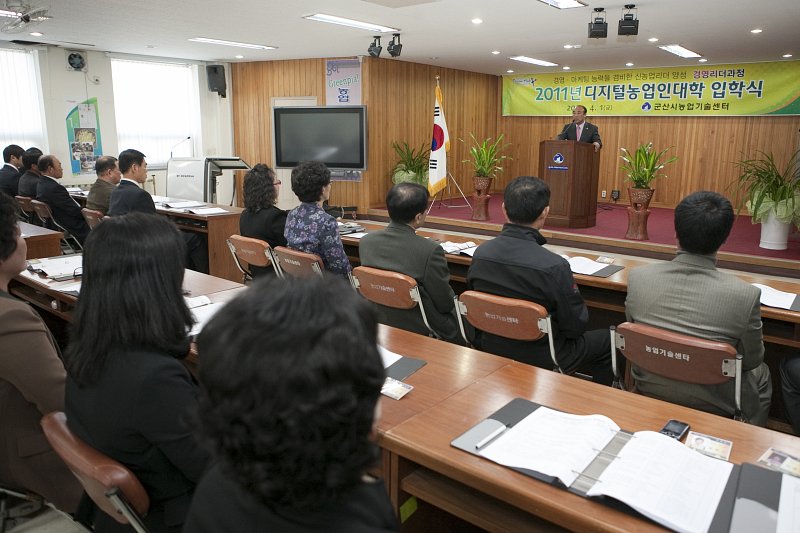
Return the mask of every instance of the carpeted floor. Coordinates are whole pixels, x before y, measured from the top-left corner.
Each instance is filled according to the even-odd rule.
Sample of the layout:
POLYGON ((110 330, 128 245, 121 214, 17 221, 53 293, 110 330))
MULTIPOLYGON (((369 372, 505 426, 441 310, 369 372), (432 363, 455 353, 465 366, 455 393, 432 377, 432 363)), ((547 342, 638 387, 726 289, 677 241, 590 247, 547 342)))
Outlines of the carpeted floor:
MULTIPOLYGON (((726 252, 784 259, 800 260, 800 232, 794 229, 789 238, 788 249, 780 251, 763 249, 758 246, 760 238, 760 225, 751 223, 750 215, 741 214, 736 217, 731 234, 721 249, 726 252)), ((595 227, 582 229, 553 227, 545 225, 545 229, 577 234, 613 238, 624 239, 628 223, 626 210, 628 205, 618 204, 598 204, 596 223, 595 227)), ((674 210, 662 208, 652 208, 647 225, 649 241, 657 244, 676 245, 673 222, 674 210)), ((438 200, 430 212, 431 216, 451 218, 458 220, 471 220, 471 210, 466 207, 440 207, 438 200)), ((489 203, 490 223, 503 224, 505 220, 501 210, 503 198, 502 193, 494 193, 489 203)), ((454 198, 453 204, 464 203, 454 198)))

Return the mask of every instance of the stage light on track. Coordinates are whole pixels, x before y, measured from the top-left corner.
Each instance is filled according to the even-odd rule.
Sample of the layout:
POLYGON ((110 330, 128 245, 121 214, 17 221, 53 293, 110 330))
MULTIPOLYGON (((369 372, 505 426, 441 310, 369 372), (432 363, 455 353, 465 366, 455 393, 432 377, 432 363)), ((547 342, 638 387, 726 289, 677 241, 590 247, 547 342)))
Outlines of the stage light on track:
POLYGON ((606 19, 605 9, 601 7, 594 8, 594 13, 590 17, 590 22, 588 25, 588 38, 606 38, 608 26, 606 19))
POLYGON ((402 45, 400 42, 400 33, 394 33, 391 41, 387 46, 387 51, 390 53, 391 57, 400 57, 402 49, 402 45))
POLYGON ((372 44, 368 48, 368 52, 371 57, 379 57, 381 53, 382 49, 380 42, 381 36, 374 36, 372 44))
POLYGON ((625 4, 622 14, 622 18, 619 20, 618 27, 618 35, 622 36, 625 35, 638 35, 638 28, 639 22, 635 4, 625 4))

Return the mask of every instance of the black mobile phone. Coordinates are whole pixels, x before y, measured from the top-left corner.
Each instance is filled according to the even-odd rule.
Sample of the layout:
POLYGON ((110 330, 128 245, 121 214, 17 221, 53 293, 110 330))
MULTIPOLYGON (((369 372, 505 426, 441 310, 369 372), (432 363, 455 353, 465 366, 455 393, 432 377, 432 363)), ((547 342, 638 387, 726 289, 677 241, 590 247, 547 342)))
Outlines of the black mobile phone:
POLYGON ((659 432, 675 439, 680 440, 684 437, 690 428, 689 424, 674 419, 670 419, 665 425, 659 432))

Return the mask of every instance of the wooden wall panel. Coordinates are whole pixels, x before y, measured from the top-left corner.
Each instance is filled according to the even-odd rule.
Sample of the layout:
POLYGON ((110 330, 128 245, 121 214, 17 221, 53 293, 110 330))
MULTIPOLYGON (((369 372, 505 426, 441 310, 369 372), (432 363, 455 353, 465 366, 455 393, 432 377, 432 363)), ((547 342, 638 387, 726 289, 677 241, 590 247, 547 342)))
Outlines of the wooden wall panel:
MULTIPOLYGON (((800 117, 782 116, 722 117, 594 117, 590 116, 589 121, 598 125, 604 145, 601 155, 598 201, 610 201, 610 191, 617 188, 623 192, 621 202, 627 202, 627 183, 620 167, 620 146, 633 150, 638 144, 652 141, 656 148, 674 147, 667 153, 680 158, 663 170, 668 177, 654 181, 656 192, 652 206, 673 207, 686 195, 697 190, 714 190, 726 195, 733 201, 735 193, 729 186, 736 180, 737 172, 734 162, 755 155, 757 151, 773 152, 779 161, 786 162, 793 151, 800 147, 800 117), (602 190, 609 191, 606 200, 599 198, 602 190)), ((498 132, 505 132, 509 141, 513 143, 512 153, 514 160, 497 184, 501 187, 518 175, 536 175, 538 168, 538 145, 541 140, 554 138, 568 121, 568 117, 498 117, 498 132)))
MULTIPOLYGON (((447 166, 467 195, 473 191, 471 166, 461 161, 468 157, 468 146, 458 140, 469 140, 469 133, 474 132, 479 139, 503 133, 511 145, 506 153, 513 157, 495 182, 493 190, 502 190, 509 181, 518 175, 535 175, 538 171, 538 145, 541 140, 554 138, 570 117, 504 117, 500 115, 502 81, 499 77, 389 59, 365 58, 362 67, 362 99, 368 110, 369 153, 368 166, 361 183, 336 182, 330 201, 338 205, 356 205, 362 214, 370 207, 383 205, 386 192, 391 185, 390 173, 396 161, 391 141, 406 141, 413 146, 430 143, 435 76, 439 75, 451 144, 447 166)), ((779 161, 785 161, 800 144, 800 116, 728 117, 597 117, 588 119, 599 126, 604 145, 602 152, 598 193, 614 189, 623 191, 622 202, 627 202, 626 184, 620 170, 619 147, 635 148, 639 143, 651 141, 659 148, 674 146, 670 153, 681 158, 666 169, 668 178, 655 182, 656 192, 653 205, 673 207, 688 193, 702 189, 715 190, 732 197, 729 186, 737 177, 734 162, 759 150, 773 152, 779 161)), ((315 96, 322 105, 325 99, 325 59, 301 60, 242 63, 232 64, 232 97, 235 151, 249 163, 264 162, 271 164, 271 119, 269 111, 270 97, 315 96)))

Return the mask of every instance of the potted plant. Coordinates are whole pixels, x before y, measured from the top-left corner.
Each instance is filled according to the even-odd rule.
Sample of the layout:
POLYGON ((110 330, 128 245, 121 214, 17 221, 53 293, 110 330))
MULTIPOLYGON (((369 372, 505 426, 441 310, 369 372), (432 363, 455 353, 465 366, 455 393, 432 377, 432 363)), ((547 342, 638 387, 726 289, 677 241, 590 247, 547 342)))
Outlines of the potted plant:
POLYGON ((627 188, 632 208, 628 210, 629 223, 625 238, 637 240, 648 240, 647 227, 647 221, 649 214, 648 208, 654 193, 650 183, 657 178, 666 177, 661 171, 666 165, 675 161, 677 157, 662 161, 666 153, 672 147, 656 152, 653 147, 653 142, 639 145, 632 154, 625 148, 621 148, 621 159, 625 162, 620 167, 627 175, 627 180, 633 184, 627 188))
POLYGON ((511 143, 501 144, 505 134, 500 134, 495 140, 489 137, 479 142, 475 137, 473 133, 469 133, 472 140, 472 145, 469 150, 471 158, 463 160, 462 162, 467 162, 472 164, 474 172, 474 184, 476 192, 476 196, 481 196, 487 194, 491 186, 492 181, 498 172, 502 172, 503 168, 498 164, 511 157, 500 154, 511 143))
POLYGON ((667 177, 660 172, 666 165, 677 160, 677 156, 664 161, 662 159, 671 146, 659 152, 654 151, 653 143, 641 144, 632 154, 625 148, 621 148, 621 159, 625 162, 620 167, 627 175, 627 180, 633 184, 629 189, 629 199, 636 210, 646 210, 652 198, 654 190, 651 186, 652 181, 661 177, 667 177))
POLYGON ((404 182, 415 182, 427 187, 428 180, 429 150, 427 143, 423 143, 418 150, 409 146, 407 142, 398 143, 393 141, 392 146, 398 158, 398 160, 392 172, 392 181, 396 184, 404 182))
POLYGON ((800 150, 793 153, 785 167, 779 167, 772 153, 757 152, 763 157, 752 159, 746 159, 736 163, 740 173, 735 184, 746 207, 752 216, 752 223, 762 223, 760 247, 768 249, 786 249, 790 226, 793 222, 800 229, 800 150))

